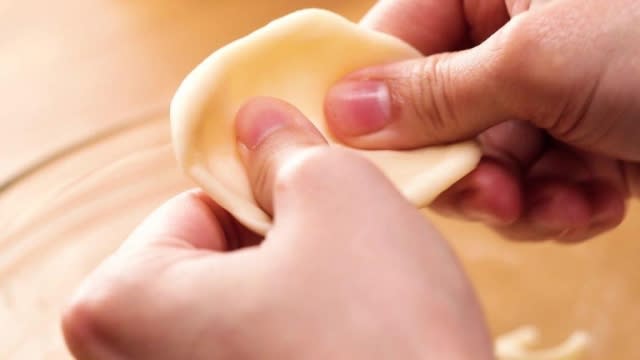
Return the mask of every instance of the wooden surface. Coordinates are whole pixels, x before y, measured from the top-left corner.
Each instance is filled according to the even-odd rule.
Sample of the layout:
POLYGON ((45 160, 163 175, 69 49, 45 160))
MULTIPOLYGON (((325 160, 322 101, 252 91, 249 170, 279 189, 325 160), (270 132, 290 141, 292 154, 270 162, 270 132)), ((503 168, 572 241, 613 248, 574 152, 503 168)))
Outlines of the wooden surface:
MULTIPOLYGON (((310 1, 162 0, 122 1, 104 0, 18 1, 0 0, 0 143, 0 229, 0 354, 0 359, 49 359, 68 358, 58 330, 59 308, 81 278, 121 242, 136 223, 153 208, 172 195, 192 185, 177 170, 169 144, 167 111, 170 98, 184 75, 214 49, 294 9, 312 6, 328 8, 357 19, 373 1, 310 1)), ((633 203, 630 216, 620 229, 580 246, 518 244, 502 240, 480 225, 462 223, 432 216, 457 249, 478 290, 494 333, 502 333, 524 324, 540 325, 547 343, 557 341, 579 327, 595 336, 589 359, 640 359, 640 348, 635 339, 640 327, 640 276, 637 267, 640 256, 640 205, 633 203)))

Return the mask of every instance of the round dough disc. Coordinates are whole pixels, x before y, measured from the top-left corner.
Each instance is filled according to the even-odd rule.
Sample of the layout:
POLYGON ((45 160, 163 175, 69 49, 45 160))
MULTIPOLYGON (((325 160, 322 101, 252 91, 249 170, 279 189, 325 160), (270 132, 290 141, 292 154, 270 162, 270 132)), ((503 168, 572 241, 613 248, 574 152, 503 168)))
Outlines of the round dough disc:
MULTIPOLYGON (((216 51, 188 75, 179 88, 171 104, 172 137, 179 164, 209 195, 247 227, 264 235, 271 226, 271 218, 256 204, 246 174, 236 150, 234 130, 234 116, 241 105, 253 96, 269 96, 283 99, 300 109, 335 147, 335 142, 326 128, 323 107, 324 97, 330 86, 347 74, 363 67, 413 58, 421 56, 418 51, 399 39, 355 24, 340 16, 325 10, 308 9, 296 12, 274 21, 263 28, 216 51)), ((456 144, 405 151, 371 151, 355 150, 375 163, 416 207, 424 207, 439 194, 474 168, 480 157, 480 150, 473 141, 456 144)))

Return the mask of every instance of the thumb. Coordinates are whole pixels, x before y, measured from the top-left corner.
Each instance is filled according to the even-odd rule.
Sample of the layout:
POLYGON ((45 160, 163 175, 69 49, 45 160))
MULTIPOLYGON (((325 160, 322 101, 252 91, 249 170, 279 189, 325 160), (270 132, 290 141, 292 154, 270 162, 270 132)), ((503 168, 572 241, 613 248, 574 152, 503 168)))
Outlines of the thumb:
POLYGON ((495 70, 500 59, 495 42, 487 41, 475 48, 454 53, 444 53, 407 61, 368 68, 349 75, 330 89, 325 100, 325 111, 329 128, 336 137, 348 145, 363 148, 391 148, 395 149, 410 148, 471 138, 483 130, 510 118, 503 91, 495 70))
POLYGON ((262 208, 269 213, 273 214, 273 199, 274 185, 282 167, 291 160, 311 148, 326 144, 324 138, 306 117, 291 105, 275 98, 263 97, 256 97, 241 107, 236 116, 235 126, 239 152, 246 168, 255 199, 262 208))
POLYGON ((317 220, 325 223, 330 220, 336 229, 340 223, 345 228, 354 228, 353 224, 360 224, 369 220, 372 212, 380 208, 379 204, 383 203, 393 211, 415 211, 390 182, 374 165, 351 150, 327 146, 322 136, 309 121, 294 107, 277 99, 261 97, 250 101, 241 108, 236 117, 236 135, 241 153, 256 200, 264 210, 278 218, 303 219, 306 224, 317 220), (364 204, 369 204, 369 211, 363 211, 364 204))

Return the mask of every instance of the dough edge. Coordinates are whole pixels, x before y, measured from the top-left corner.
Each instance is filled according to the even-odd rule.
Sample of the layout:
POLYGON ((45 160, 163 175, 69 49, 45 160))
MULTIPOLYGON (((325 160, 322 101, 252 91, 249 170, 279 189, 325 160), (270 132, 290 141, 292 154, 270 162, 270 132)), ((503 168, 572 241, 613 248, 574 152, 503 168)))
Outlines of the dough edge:
MULTIPOLYGON (((353 31, 358 25, 339 15, 326 10, 312 8, 299 10, 272 21, 257 30, 222 47, 210 55, 186 76, 173 98, 170 109, 171 128, 174 150, 179 167, 224 208, 235 216, 243 225, 260 234, 265 235, 272 225, 272 220, 258 205, 245 203, 243 198, 225 189, 224 185, 204 166, 206 154, 201 154, 191 144, 189 140, 194 139, 202 124, 202 112, 215 89, 217 80, 228 66, 222 59, 229 57, 233 58, 244 47, 263 40, 269 41, 275 37, 304 28, 317 21, 326 21, 342 27, 347 31, 353 31)), ((430 171, 421 172, 413 180, 411 185, 399 190, 417 207, 424 207, 438 195, 473 169, 481 157, 479 146, 473 140, 454 144, 455 148, 445 152, 449 161, 441 162, 430 171), (448 175, 442 177, 441 171, 448 175)), ((367 36, 373 37, 384 46, 395 48, 401 47, 414 57, 422 56, 419 52, 403 41, 385 33, 367 29, 367 36)), ((433 148, 428 148, 404 151, 371 151, 353 150, 360 153, 373 153, 378 152, 401 153, 428 151, 433 148)))

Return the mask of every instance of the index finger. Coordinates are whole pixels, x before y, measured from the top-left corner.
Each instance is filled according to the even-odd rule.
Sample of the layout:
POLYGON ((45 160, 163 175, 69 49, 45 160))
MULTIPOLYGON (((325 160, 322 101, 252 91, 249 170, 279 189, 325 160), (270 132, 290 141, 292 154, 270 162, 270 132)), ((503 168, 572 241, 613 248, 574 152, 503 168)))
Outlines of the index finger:
POLYGON ((361 21, 363 25, 392 35, 404 40, 426 55, 462 49, 470 45, 480 43, 507 22, 509 17, 504 0, 380 0, 361 21))
POLYGON ((220 207, 216 204, 203 192, 194 190, 182 193, 169 200, 150 215, 140 224, 123 244, 119 251, 127 252, 145 247, 154 246, 190 249, 202 249, 214 251, 226 251, 229 247, 226 234, 231 232, 231 217, 220 207))

